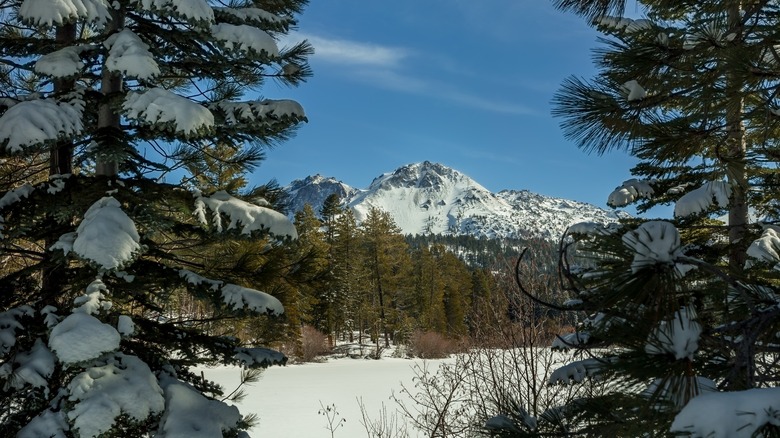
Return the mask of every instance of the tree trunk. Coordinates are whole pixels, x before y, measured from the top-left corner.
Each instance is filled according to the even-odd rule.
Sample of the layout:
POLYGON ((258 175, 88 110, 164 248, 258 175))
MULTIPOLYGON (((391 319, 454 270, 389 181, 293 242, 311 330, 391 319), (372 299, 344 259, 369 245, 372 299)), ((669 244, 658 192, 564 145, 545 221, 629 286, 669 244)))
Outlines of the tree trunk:
MULTIPOLYGON (((73 145, 71 141, 58 141, 51 150, 50 155, 50 166, 49 175, 62 175, 72 173, 73 145)), ((56 28, 55 40, 58 46, 64 46, 73 43, 76 37, 76 28, 74 23, 68 23, 56 28)), ((60 96, 74 90, 75 84, 73 79, 55 79, 53 82, 55 96, 60 96)))
POLYGON ((380 312, 380 320, 384 337, 385 343, 385 347, 388 348, 389 346, 389 340, 386 323, 383 288, 382 288, 378 254, 378 249, 375 248, 374 253, 374 270, 378 296, 380 312))
MULTIPOLYGON (((120 116, 111 105, 111 99, 114 94, 122 91, 122 75, 109 71, 104 64, 101 81, 101 91, 103 98, 98 111, 98 130, 103 142, 117 138, 120 130, 120 116)), ((108 176, 111 177, 118 175, 118 163, 116 157, 106 156, 97 156, 96 175, 108 176)), ((116 32, 124 27, 124 16, 118 11, 112 10, 112 19, 106 29, 106 33, 110 34, 116 32)), ((111 145, 108 149, 113 150, 116 145, 111 145)))
MULTIPOLYGON (((747 238, 749 215, 747 195, 748 191, 748 183, 746 175, 746 149, 745 128, 743 120, 744 104, 741 88, 741 82, 737 76, 738 67, 726 65, 727 95, 731 102, 726 112, 727 139, 727 147, 726 168, 728 180, 731 190, 731 197, 729 201, 728 223, 729 249, 729 272, 737 279, 741 278, 747 257, 747 250, 749 242, 747 238)), ((728 389, 733 390, 747 389, 754 387, 755 367, 755 349, 753 345, 745 345, 747 341, 741 341, 734 359, 735 378, 728 383, 728 389)), ((728 8, 729 29, 737 35, 734 41, 741 41, 741 3, 736 3, 728 8)), ((742 340, 751 339, 750 333, 743 333, 742 340)))
MULTIPOLYGON (((43 297, 57 296, 61 294, 63 281, 65 275, 64 266, 59 264, 55 264, 50 261, 50 254, 47 250, 58 241, 58 237, 50 236, 45 240, 45 256, 46 260, 43 264, 41 290, 43 297)), ((70 140, 57 141, 50 151, 49 166, 49 176, 72 174, 73 145, 70 140)), ((74 43, 76 36, 76 27, 72 22, 56 28, 55 39, 58 46, 64 46, 74 43)), ((58 97, 74 90, 75 82, 71 79, 55 79, 53 83, 54 95, 58 97)))

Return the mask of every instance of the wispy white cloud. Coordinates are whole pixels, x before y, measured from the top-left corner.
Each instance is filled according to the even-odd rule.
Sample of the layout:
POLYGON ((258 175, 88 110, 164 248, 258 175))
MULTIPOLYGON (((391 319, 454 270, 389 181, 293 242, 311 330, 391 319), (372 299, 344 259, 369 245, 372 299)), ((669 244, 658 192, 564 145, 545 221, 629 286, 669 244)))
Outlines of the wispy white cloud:
POLYGON ((352 73, 363 82, 375 86, 397 91, 431 98, 456 104, 461 107, 471 108, 477 111, 487 111, 495 113, 514 115, 534 115, 540 112, 521 104, 494 99, 471 92, 455 89, 451 86, 441 82, 428 80, 403 73, 399 71, 387 69, 361 69, 352 73))
MULTIPOLYGON (((307 39, 315 49, 314 59, 332 64, 353 67, 342 72, 350 77, 372 86, 430 98, 456 104, 462 107, 469 107, 475 110, 514 115, 533 115, 539 112, 523 105, 494 99, 459 89, 441 81, 427 79, 420 75, 414 75, 405 72, 420 65, 415 62, 416 54, 414 50, 402 47, 387 46, 344 39, 325 37, 313 34, 297 33, 291 37, 296 41, 307 39)), ((429 54, 424 57, 426 70, 434 69, 430 62, 439 58, 429 54)), ((455 66, 446 64, 442 66, 445 71, 455 70, 455 66)))
POLYGON ((466 106, 470 106, 476 109, 499 113, 514 115, 533 115, 539 112, 527 106, 514 103, 504 102, 478 95, 459 91, 452 91, 448 92, 444 91, 441 97, 449 101, 466 106))
POLYGON ((302 33, 298 33, 293 36, 296 40, 305 39, 311 43, 315 50, 314 59, 332 63, 380 67, 394 67, 400 65, 404 59, 410 56, 411 50, 405 48, 388 46, 342 39, 332 38, 302 33))

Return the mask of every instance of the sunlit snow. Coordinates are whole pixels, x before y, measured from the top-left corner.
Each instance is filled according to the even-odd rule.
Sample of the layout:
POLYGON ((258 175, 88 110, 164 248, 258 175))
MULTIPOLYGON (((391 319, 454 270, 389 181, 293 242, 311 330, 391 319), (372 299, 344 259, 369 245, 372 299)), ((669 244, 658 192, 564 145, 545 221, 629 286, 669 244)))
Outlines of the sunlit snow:
POLYGON ((110 20, 110 8, 109 3, 105 0, 24 0, 19 9, 19 14, 23 20, 34 23, 38 25, 47 25, 60 24, 77 19, 85 19, 85 21, 103 23, 110 20))
POLYGON ((767 262, 780 262, 780 226, 766 224, 761 236, 757 239, 748 247, 747 252, 748 255, 756 259, 767 262))
POLYGON ((209 107, 214 111, 221 111, 224 115, 226 122, 232 124, 240 123, 263 122, 265 118, 270 117, 276 118, 293 117, 301 119, 305 118, 305 113, 303 107, 297 102, 293 100, 262 100, 260 101, 234 102, 217 102, 209 107))
POLYGON ((62 138, 68 138, 80 134, 83 128, 80 111, 74 106, 64 103, 58 103, 50 99, 41 99, 21 102, 9 108, 0 118, 0 143, 4 143, 9 152, 20 152, 23 148, 62 138))
POLYGON ((276 23, 285 21, 283 18, 259 8, 241 8, 219 7, 215 7, 214 12, 221 12, 235 17, 243 21, 269 22, 276 23))
POLYGON ((211 33, 216 40, 220 41, 229 49, 249 52, 264 53, 270 56, 279 57, 279 50, 275 41, 270 35, 261 29, 248 25, 234 25, 226 23, 220 23, 211 27, 211 33))
POLYGON ((674 266, 677 273, 682 276, 693 267, 685 265, 675 262, 677 258, 684 255, 681 246, 680 234, 674 225, 665 221, 649 221, 642 224, 634 230, 628 232, 622 236, 623 244, 634 252, 632 263, 632 271, 636 272, 647 267, 659 264, 674 266))
POLYGON ((52 329, 49 340, 49 347, 54 351, 60 362, 67 364, 82 362, 97 358, 104 353, 117 350, 120 342, 120 335, 114 327, 103 323, 95 317, 83 312, 77 312, 69 315, 52 329))
POLYGON ((231 219, 227 229, 234 229, 240 226, 242 234, 249 234, 254 231, 268 230, 271 234, 281 237, 288 236, 294 239, 298 236, 295 228, 291 221, 284 215, 271 209, 252 204, 234 197, 224 191, 219 191, 210 196, 197 196, 195 203, 195 214, 199 221, 204 224, 208 223, 207 218, 207 208, 212 211, 212 217, 215 228, 219 232, 223 231, 223 227, 221 215, 224 214, 231 219))
POLYGON ((130 77, 134 77, 140 79, 149 79, 160 74, 159 68, 152 55, 149 51, 149 46, 142 41, 135 33, 128 29, 123 29, 122 31, 112 35, 104 41, 104 45, 110 49, 105 61, 106 66, 110 71, 118 72, 130 77))
POLYGON ((213 114, 205 107, 191 100, 161 88, 154 88, 141 92, 129 92, 122 107, 128 118, 135 119, 148 124, 159 124, 163 125, 169 123, 173 126, 174 131, 189 135, 193 135, 200 130, 213 128, 214 122, 213 114))
POLYGON ((729 203, 729 198, 731 191, 728 181, 712 181, 706 183, 700 187, 685 194, 675 203, 674 214, 675 217, 685 217, 706 211, 714 206, 727 207, 729 203))
POLYGON ((67 47, 42 56, 38 59, 34 65, 36 73, 57 78, 74 76, 80 72, 84 65, 80 59, 81 47, 67 47))
POLYGON ((109 430, 120 415, 124 414, 134 421, 142 421, 151 415, 162 411, 164 407, 162 392, 156 378, 147 365, 137 357, 116 353, 115 357, 111 359, 104 365, 90 367, 75 377, 68 386, 69 392, 69 400, 75 404, 67 414, 74 429, 78 431, 81 437, 96 437, 109 430))
POLYGON ((612 207, 623 207, 639 199, 652 197, 654 193, 654 189, 652 187, 652 181, 634 179, 630 179, 623 182, 620 186, 616 187, 608 197, 607 204, 612 207))
POLYGON ((121 208, 121 204, 113 197, 104 197, 92 205, 87 211, 76 232, 77 236, 73 243, 73 251, 83 258, 92 261, 104 269, 110 270, 119 268, 131 261, 140 250, 140 237, 133 222, 124 212, 121 208))
POLYGON ((221 289, 224 302, 235 309, 247 308, 256 312, 267 313, 274 315, 280 315, 284 312, 284 308, 279 300, 267 293, 244 287, 232 284, 225 284, 221 289))
POLYGON ((206 0, 139 0, 139 2, 144 9, 151 10, 168 11, 192 21, 199 21, 214 22, 214 17, 213 10, 206 0))

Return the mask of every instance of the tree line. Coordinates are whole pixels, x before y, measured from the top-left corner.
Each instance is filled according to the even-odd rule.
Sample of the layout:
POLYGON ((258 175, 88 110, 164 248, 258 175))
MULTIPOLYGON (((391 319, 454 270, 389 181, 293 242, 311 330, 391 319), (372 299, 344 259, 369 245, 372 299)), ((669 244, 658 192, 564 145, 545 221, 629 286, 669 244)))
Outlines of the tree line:
MULTIPOLYGON (((328 336, 330 342, 373 343, 382 349, 394 343, 407 344, 416 332, 435 332, 451 339, 465 339, 476 332, 477 328, 511 323, 512 313, 510 301, 507 297, 508 266, 519 253, 518 247, 531 245, 538 254, 551 255, 553 244, 544 240, 502 242, 459 236, 404 236, 389 214, 376 208, 370 209, 365 219, 358 223, 352 210, 340 204, 338 196, 333 194, 317 213, 309 204, 295 214, 295 224, 299 237, 292 245, 299 265, 295 272, 306 277, 294 293, 279 295, 286 308, 285 326, 290 328, 282 342, 296 342, 298 330, 303 324, 310 325, 328 336), (486 311, 497 307, 504 308, 503 312, 486 311)), ((548 265, 534 267, 551 275, 549 263, 552 257, 538 257, 548 265)))

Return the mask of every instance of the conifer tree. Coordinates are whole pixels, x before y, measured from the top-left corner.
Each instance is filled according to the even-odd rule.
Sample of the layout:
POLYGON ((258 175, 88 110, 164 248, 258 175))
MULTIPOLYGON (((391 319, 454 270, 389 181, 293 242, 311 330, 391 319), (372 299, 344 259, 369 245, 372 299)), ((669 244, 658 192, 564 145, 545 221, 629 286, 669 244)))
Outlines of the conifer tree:
POLYGON ((445 251, 444 246, 435 244, 430 247, 423 245, 413 252, 413 302, 410 308, 413 312, 411 316, 416 317, 420 329, 436 331, 443 334, 446 330, 447 321, 443 304, 444 283, 439 264, 440 254, 445 251))
POLYGON ((337 298, 336 305, 334 327, 335 332, 340 334, 345 330, 350 341, 353 341, 354 329, 358 327, 358 312, 361 288, 365 278, 365 270, 359 257, 360 252, 359 231, 353 211, 347 207, 336 218, 333 227, 333 241, 331 245, 332 279, 338 289, 336 293, 337 298))
POLYGON ((250 287, 246 279, 273 272, 269 252, 297 234, 290 221, 253 195, 246 200, 225 191, 207 192, 162 182, 180 169, 204 162, 203 154, 226 146, 242 152, 232 165, 244 172, 257 164, 264 148, 289 138, 306 116, 298 102, 255 98, 267 77, 287 85, 299 85, 310 73, 305 59, 312 51, 306 42, 279 49, 277 41, 294 26, 305 0, 237 0, 227 5, 207 0, 14 0, 0 3, 0 152, 1 158, 36 163, 36 157, 48 156, 49 177, 13 182, 0 199, 0 244, 3 256, 25 261, 0 272, 0 424, 5 435, 24 437, 166 436, 209 437, 238 434, 250 424, 236 409, 218 400, 222 390, 194 373, 192 367, 206 363, 242 364, 253 367, 284 363, 284 355, 261 347, 241 345, 238 338, 214 335, 191 321, 173 318, 169 300, 179 290, 210 304, 215 319, 252 314, 282 315, 283 305, 273 296, 250 287), (204 259, 199 250, 230 241, 240 244, 262 237, 268 245, 256 247, 252 260, 265 256, 265 271, 250 263, 218 264, 204 259))
POLYGON ((390 338, 390 313, 397 298, 405 286, 402 281, 410 265, 408 258, 408 247, 398 227, 388 213, 372 207, 361 225, 361 237, 364 254, 364 265, 367 269, 371 292, 376 299, 376 309, 378 314, 381 331, 384 337, 384 346, 389 348, 390 338))
POLYGON ((606 14, 623 11, 623 0, 556 0, 557 6, 586 16, 606 35, 595 57, 600 72, 592 80, 569 78, 554 100, 565 134, 585 150, 600 153, 622 148, 640 160, 632 171, 638 178, 624 182, 607 199, 615 207, 637 202, 640 213, 657 204, 675 203, 673 220, 631 220, 614 229, 581 224, 569 229, 577 244, 566 240, 563 264, 564 281, 576 295, 567 303, 546 303, 559 310, 575 309, 589 314, 579 333, 560 337, 554 346, 583 351, 595 346, 589 356, 560 368, 549 377, 552 384, 569 384, 597 375, 606 381, 606 394, 592 395, 533 421, 518 413, 512 425, 497 429, 506 436, 548 432, 602 436, 778 436, 779 399, 776 334, 780 328, 780 291, 776 269, 780 267, 777 200, 778 79, 777 32, 780 14, 775 2, 639 0, 644 17, 633 19, 606 14), (750 224, 749 212, 763 218, 762 223, 750 224), (725 222, 711 220, 725 214, 725 222))
POLYGON ((317 330, 330 334, 333 317, 333 300, 328 287, 328 247, 324 234, 321 230, 321 222, 315 215, 311 205, 306 204, 303 209, 295 214, 295 224, 299 237, 296 245, 299 252, 298 258, 306 261, 307 272, 301 273, 312 280, 298 292, 300 304, 301 321, 313 325, 317 330))

